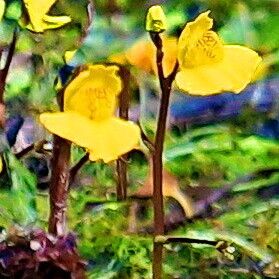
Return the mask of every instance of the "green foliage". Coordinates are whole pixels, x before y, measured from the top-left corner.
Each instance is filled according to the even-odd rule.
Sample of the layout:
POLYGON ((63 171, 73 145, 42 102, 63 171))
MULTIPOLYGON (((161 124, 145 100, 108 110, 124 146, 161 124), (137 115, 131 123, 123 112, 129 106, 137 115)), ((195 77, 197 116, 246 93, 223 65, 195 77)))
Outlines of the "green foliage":
POLYGON ((10 189, 3 190, 2 189, 0 193, 1 197, 1 210, 0 221, 2 226, 7 227, 14 223, 25 226, 36 222, 37 212, 35 200, 36 196, 36 180, 35 176, 31 173, 8 151, 5 154, 5 159, 6 165, 8 169, 8 177, 10 181, 9 185, 10 189))
MULTIPOLYGON (((240 177, 263 170, 275 169, 271 175, 256 175, 246 182, 234 186, 229 197, 214 204, 209 218, 204 217, 198 218, 180 227, 172 234, 211 240, 225 240, 236 249, 231 258, 206 245, 167 245, 164 266, 166 278, 260 278, 253 269, 256 262, 263 266, 265 274, 273 278, 278 277, 279 246, 278 237, 279 231, 278 194, 270 195, 267 200, 262 199, 259 190, 269 189, 271 185, 279 183, 279 148, 278 141, 272 140, 249 134, 248 125, 255 123, 247 116, 243 114, 243 119, 236 123, 229 123, 193 128, 179 136, 168 132, 164 159, 166 168, 174 175, 178 177, 180 186, 184 190, 185 186, 196 187, 197 191, 201 191, 198 186, 218 189, 240 177)), ((71 16, 72 22, 65 27, 40 34, 32 33, 18 26, 17 21, 22 16, 22 1, 8 0, 3 20, 0 25, 0 43, 4 50, 11 40, 15 27, 20 28, 15 61, 6 87, 5 100, 10 103, 8 114, 34 115, 42 111, 56 109, 54 83, 59 70, 64 63, 63 56, 66 50, 79 48, 71 64, 105 61, 112 54, 125 51, 144 34, 144 19, 147 6, 141 1, 120 0, 114 1, 95 1, 96 12, 93 23, 86 38, 85 33, 88 22, 86 0, 78 1, 74 0, 58 1, 51 10, 55 14, 65 14, 71 16)), ((68 211, 69 228, 77 234, 79 251, 88 262, 88 278, 108 279, 115 278, 132 279, 151 278, 151 264, 152 238, 141 233, 135 234, 130 233, 129 223, 131 218, 130 213, 132 202, 119 203, 115 201, 116 174, 114 164, 90 163, 85 165, 75 187, 71 189, 68 211)), ((278 4, 274 1, 247 0, 237 4, 232 1, 221 0, 217 1, 188 1, 172 0, 165 3, 164 9, 166 13, 170 35, 178 34, 188 18, 194 17, 188 11, 196 4, 200 12, 210 8, 216 21, 215 30, 219 30, 226 43, 237 44, 246 44, 263 53, 272 55, 270 74, 278 73, 278 61, 279 29, 278 4)), ((11 153, 5 152, 5 161, 8 168, 8 175, 1 178, 0 201, 0 226, 7 228, 16 223, 23 225, 34 225, 47 229, 48 215, 48 193, 36 190, 36 179, 11 153)), ((133 155, 129 168, 129 194, 144 183, 148 170, 147 159, 133 155)), ((150 207, 136 220, 140 231, 153 222, 150 207)), ((84 153, 74 146, 72 152, 72 163, 76 162, 84 153)), ((146 130, 154 126, 153 119, 146 120, 146 130)), ((154 78, 144 75, 147 84, 154 83, 154 78)), ((168 212, 174 208, 172 201, 168 200, 168 212)), ((139 203, 147 208, 151 203, 139 203)), ((137 83, 142 77, 138 75, 137 83)))
MULTIPOLYGON (((175 142, 170 144, 166 147, 165 158, 167 167, 178 176, 185 177, 190 185, 202 184, 204 180, 208 183, 214 182, 215 185, 234 180, 239 177, 259 170, 266 169, 278 168, 279 162, 278 158, 279 148, 277 141, 268 140, 257 136, 246 136, 231 129, 227 126, 209 126, 188 131, 186 135, 174 140, 175 142)), ((267 178, 259 179, 236 187, 234 191, 247 190, 265 186, 277 181, 278 174, 267 178)))

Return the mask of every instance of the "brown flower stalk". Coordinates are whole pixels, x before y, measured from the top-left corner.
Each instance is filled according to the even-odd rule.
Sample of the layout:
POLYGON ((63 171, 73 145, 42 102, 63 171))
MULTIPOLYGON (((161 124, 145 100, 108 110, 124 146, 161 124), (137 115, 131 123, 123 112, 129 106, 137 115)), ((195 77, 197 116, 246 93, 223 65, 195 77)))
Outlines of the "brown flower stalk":
MULTIPOLYGON (((130 71, 125 67, 121 65, 118 65, 119 69, 119 74, 122 80, 123 85, 122 90, 119 97, 119 117, 125 120, 128 120, 129 116, 128 114, 129 110, 129 102, 130 96, 129 92, 130 86, 130 71)), ((117 191, 117 200, 126 200, 127 196, 127 155, 123 155, 122 157, 117 160, 116 164, 118 177, 117 191)))
MULTIPOLYGON (((69 184, 69 165, 71 146, 70 142, 54 134, 53 139, 53 150, 51 166, 52 172, 50 183, 49 193, 50 207, 49 224, 48 228, 49 232, 57 236, 66 235, 66 215, 68 194, 69 184)), ((58 94, 58 103, 61 111, 63 111, 64 104, 64 88, 58 94)))
MULTIPOLYGON (((163 149, 168 111, 170 95, 172 87, 173 82, 178 69, 178 64, 177 62, 172 72, 169 76, 165 77, 162 64, 164 55, 162 48, 162 40, 159 33, 150 32, 150 36, 157 50, 156 54, 157 70, 160 84, 161 92, 161 98, 155 138, 154 148, 154 152, 152 156, 153 164, 153 195, 154 217, 154 238, 159 235, 164 235, 164 217, 163 194, 162 186, 163 184, 163 168, 162 159, 163 149)), ((162 275, 163 244, 154 241, 153 254, 153 279, 161 279, 162 275)))
MULTIPOLYGON (((17 32, 15 29, 13 36, 8 52, 8 53, 4 68, 0 70, 0 127, 3 128, 5 127, 5 111, 6 109, 4 101, 4 95, 5 91, 6 83, 7 76, 9 71, 12 60, 15 50, 17 38, 17 32)), ((2 52, 3 50, 1 48, 0 53, 0 58, 2 58, 2 52)))

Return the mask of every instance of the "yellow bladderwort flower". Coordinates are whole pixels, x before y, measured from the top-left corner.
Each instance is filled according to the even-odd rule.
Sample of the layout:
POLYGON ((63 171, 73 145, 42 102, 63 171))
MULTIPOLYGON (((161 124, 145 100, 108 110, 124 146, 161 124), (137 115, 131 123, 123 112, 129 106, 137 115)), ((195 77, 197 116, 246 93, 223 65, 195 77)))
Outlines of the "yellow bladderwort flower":
POLYGON ((25 27, 32 31, 37 32, 42 32, 45 30, 58 28, 70 22, 71 18, 68 16, 53 16, 47 15, 50 9, 57 0, 24 0, 24 3, 29 15, 30 23, 25 27))
POLYGON ((224 91, 228 91, 238 93, 244 89, 251 80, 257 67, 260 63, 261 59, 255 51, 245 47, 237 45, 223 45, 217 34, 211 30, 214 21, 208 16, 209 11, 199 15, 195 21, 187 23, 178 41, 178 58, 180 69, 176 76, 176 83, 179 89, 194 95, 207 95, 219 93, 224 91))
POLYGON ((44 113, 40 115, 40 122, 52 133, 69 140, 74 143, 87 149, 90 154, 90 160, 95 161, 100 159, 106 162, 112 161, 131 150, 139 147, 140 137, 140 130, 138 126, 132 122, 123 120, 114 116, 117 103, 117 97, 122 89, 121 80, 117 74, 118 67, 114 66, 93 65, 89 65, 86 69, 80 72, 76 78, 72 80, 65 90, 64 97, 64 112, 52 113, 44 113))
MULTIPOLYGON (((128 61, 131 65, 135 66, 149 73, 157 73, 156 56, 156 48, 152 42, 145 40, 140 40, 134 44, 131 48, 126 51, 126 57, 128 61)), ((177 53, 177 39, 173 37, 162 36, 164 56, 163 61, 163 67, 166 76, 172 71, 176 61, 177 53)))

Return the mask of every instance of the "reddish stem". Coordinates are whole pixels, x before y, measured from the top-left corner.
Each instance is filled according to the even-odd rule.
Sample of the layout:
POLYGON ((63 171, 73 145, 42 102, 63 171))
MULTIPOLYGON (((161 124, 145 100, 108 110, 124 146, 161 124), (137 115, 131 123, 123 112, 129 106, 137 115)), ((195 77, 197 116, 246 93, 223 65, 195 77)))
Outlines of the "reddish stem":
MULTIPOLYGON (((54 134, 53 139, 52 172, 49 191, 50 207, 49 226, 48 228, 49 232, 57 236, 64 235, 66 234, 66 215, 68 194, 69 184, 69 166, 71 147, 71 143, 65 139, 62 138, 54 134)), ((57 97, 58 103, 61 111, 63 111, 64 95, 64 89, 57 93, 57 97)))
MULTIPOLYGON (((122 90, 119 97, 119 117, 127 121, 129 117, 128 112, 129 114, 129 102, 130 96, 129 92, 130 86, 130 72, 126 67, 119 65, 119 74, 122 80, 123 86, 122 90)), ((123 155, 122 158, 117 159, 117 166, 118 182, 116 191, 117 193, 117 200, 125 200, 127 197, 127 158, 128 160, 127 155, 123 155)))
MULTIPOLYGON (((17 32, 15 29, 13 36, 12 41, 9 48, 7 57, 4 68, 0 70, 0 127, 3 128, 5 127, 5 111, 6 109, 4 101, 4 94, 6 85, 6 81, 7 77, 10 67, 15 50, 17 38, 17 32)), ((2 57, 2 51, 4 50, 1 50, 1 59, 2 57)))
POLYGON ((86 153, 70 170, 70 175, 69 182, 70 180, 69 184, 71 185, 74 181, 77 174, 82 167, 88 162, 89 158, 89 153, 86 153))
MULTIPOLYGON (((153 163, 153 195, 154 217, 154 238, 159 235, 164 235, 164 216, 163 193, 162 184, 163 186, 163 167, 162 158, 164 143, 168 111, 170 95, 171 90, 175 75, 178 69, 178 63, 176 63, 172 73, 168 77, 164 77, 163 65, 162 65, 164 53, 162 47, 162 40, 159 34, 150 32, 150 36, 157 50, 156 55, 157 68, 159 79, 161 91, 161 96, 158 120, 157 121, 157 126, 155 138, 154 148, 154 152, 152 157, 153 163)), ((153 255, 153 279, 161 279, 162 277, 163 244, 154 242, 153 255)))
POLYGON ((58 136, 54 135, 53 144, 52 172, 49 191, 50 201, 49 231, 51 233, 58 236, 66 234, 66 214, 68 193, 69 181, 69 168, 70 150, 71 144, 66 140, 58 136))

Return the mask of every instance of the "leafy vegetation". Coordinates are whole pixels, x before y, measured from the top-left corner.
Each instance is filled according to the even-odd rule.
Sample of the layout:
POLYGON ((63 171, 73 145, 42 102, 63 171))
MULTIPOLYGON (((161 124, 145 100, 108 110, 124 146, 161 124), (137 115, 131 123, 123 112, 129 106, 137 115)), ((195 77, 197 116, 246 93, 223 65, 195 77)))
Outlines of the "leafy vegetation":
MULTIPOLYGON (((244 109, 238 112, 238 104, 231 103, 232 108, 229 115, 212 118, 208 107, 201 107, 193 96, 192 118, 185 114, 182 121, 176 121, 171 111, 163 156, 164 170, 176 181, 184 195, 191 198, 199 211, 190 221, 185 217, 179 203, 168 197, 164 197, 166 214, 165 221, 168 235, 216 242, 216 245, 175 243, 164 244, 164 278, 279 278, 279 143, 278 97, 279 89, 279 37, 275 35, 279 33, 278 1, 247 0, 236 3, 224 0, 212 1, 182 1, 171 0, 163 4, 168 24, 168 36, 178 36, 187 21, 192 19, 205 10, 211 9, 216 22, 214 27, 226 44, 239 44, 251 47, 263 56, 263 65, 252 86, 244 90, 253 90, 252 98, 244 109), (262 98, 267 98, 268 105, 260 108, 262 98), (267 85, 272 77, 275 83, 267 85), (216 195, 213 202, 206 201, 216 195)), ((49 224, 49 195, 51 155, 51 137, 38 121, 39 114, 48 111, 58 111, 58 106, 55 101, 56 91, 71 78, 64 65, 68 63, 70 69, 89 63, 112 63, 117 56, 127 67, 126 52, 141 39, 147 37, 144 27, 144 20, 148 5, 138 1, 119 0, 113 1, 98 1, 91 7, 92 19, 87 15, 88 1, 58 1, 50 10, 51 14, 68 15, 72 21, 61 28, 40 33, 31 32, 24 27, 26 8, 23 1, 7 0, 5 13, 0 25, 0 39, 1 53, 6 56, 15 28, 20 29, 15 52, 7 81, 5 93, 6 116, 9 120, 20 115, 24 120, 12 149, 6 141, 5 136, 12 127, 4 127, 0 138, 3 167, 0 179, 0 254, 10 246, 2 246, 3 241, 8 239, 12 247, 22 243, 17 238, 25 237, 24 247, 28 261, 36 254, 38 263, 42 260, 31 246, 30 241, 45 243, 50 236, 41 230, 47 231, 49 224), (77 49, 70 61, 65 63, 65 52, 77 49), (20 152, 33 143, 34 147, 29 153, 19 156, 20 152), (40 232, 33 238, 34 232, 40 232)), ((118 201, 115 189, 118 182, 115 162, 86 162, 71 182, 67 207, 67 217, 69 234, 47 245, 55 250, 69 244, 68 239, 73 245, 68 250, 78 267, 84 266, 78 255, 86 262, 86 277, 102 279, 125 278, 138 279, 152 277, 153 226, 152 189, 143 197, 137 193, 146 185, 150 167, 150 158, 144 145, 130 153, 124 161, 128 161, 128 200, 118 201), (76 241, 78 250, 73 249, 76 241)), ((131 101, 130 116, 141 123, 142 129, 151 140, 155 134, 155 117, 159 103, 158 96, 160 92, 156 76, 150 72, 145 72, 136 65, 127 65, 131 70, 131 101)), ((72 144, 70 165, 74 166, 86 154, 83 148, 72 144)), ((53 259, 46 248, 45 253, 48 264, 73 273, 72 267, 53 259)), ((219 113, 224 107, 216 105, 214 113, 219 113)))

